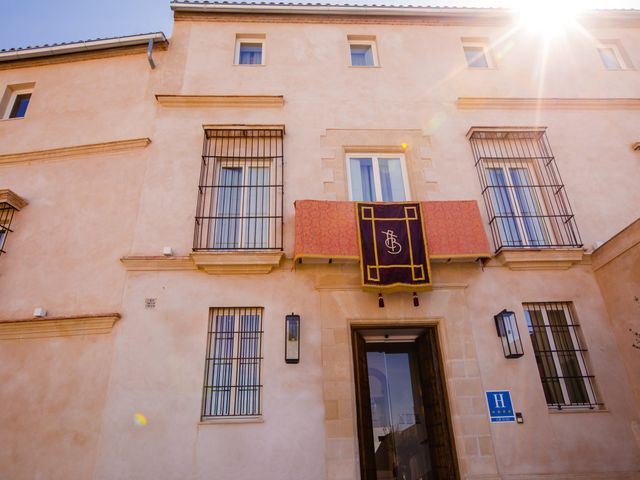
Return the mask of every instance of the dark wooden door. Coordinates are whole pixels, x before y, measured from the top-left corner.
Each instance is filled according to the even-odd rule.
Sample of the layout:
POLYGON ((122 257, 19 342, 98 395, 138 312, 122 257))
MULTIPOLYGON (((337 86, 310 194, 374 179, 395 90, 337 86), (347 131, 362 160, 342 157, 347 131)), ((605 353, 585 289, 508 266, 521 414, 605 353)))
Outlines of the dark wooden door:
MULTIPOLYGON (((367 330, 353 330, 353 342, 358 418, 358 428, 361 478, 368 480, 458 480, 458 470, 450 424, 446 394, 435 328, 423 328, 415 340, 404 341, 393 341, 393 333, 389 342, 366 342, 367 330)), ((401 338, 403 329, 392 330, 401 338)))

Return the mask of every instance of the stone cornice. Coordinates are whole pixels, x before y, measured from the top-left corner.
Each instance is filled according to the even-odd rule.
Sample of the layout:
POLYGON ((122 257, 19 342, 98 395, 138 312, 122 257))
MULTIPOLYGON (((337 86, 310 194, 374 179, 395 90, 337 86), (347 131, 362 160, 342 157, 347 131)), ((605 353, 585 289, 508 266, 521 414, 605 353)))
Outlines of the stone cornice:
POLYGON ((576 248, 572 249, 516 249, 502 250, 484 266, 491 267, 506 267, 512 270, 565 270, 570 268, 574 265, 582 263, 584 252, 582 248, 576 248))
POLYGON ((272 125, 262 124, 202 124, 203 130, 280 130, 285 134, 285 125, 278 125, 274 124, 272 125))
POLYGON ((195 252, 191 254, 191 258, 197 267, 209 274, 216 274, 220 275, 231 274, 266 274, 279 266, 284 254, 282 251, 268 252, 228 252, 223 253, 201 252, 195 252))
POLYGON ((591 110, 626 109, 640 109, 640 98, 526 98, 504 97, 458 97, 456 104, 457 107, 463 109, 546 109, 591 110))
POLYGON ((285 253, 279 251, 238 251, 224 252, 203 251, 195 252, 188 256, 127 256, 120 258, 127 271, 187 271, 200 270, 210 274, 220 275, 235 274, 266 274, 279 267, 285 253))
POLYGON ((12 206, 16 210, 20 210, 29 204, 26 200, 19 196, 14 192, 8 189, 0 189, 0 203, 6 203, 12 206))
MULTIPOLYGON (((364 23, 385 24, 465 26, 480 25, 496 25, 514 24, 518 22, 519 13, 516 9, 495 8, 412 6, 352 5, 306 4, 293 4, 269 2, 175 2, 170 5, 174 13, 174 21, 245 22, 276 23, 341 23, 360 24, 364 23)), ((584 27, 625 27, 636 28, 640 23, 640 13, 634 10, 586 10, 576 20, 584 27)))
POLYGON ((426 25, 449 26, 469 26, 474 25, 495 26, 504 25, 514 21, 512 17, 496 15, 488 15, 480 16, 469 13, 457 16, 439 15, 430 16, 406 15, 401 15, 399 11, 389 13, 385 15, 367 14, 361 11, 358 15, 321 13, 317 14, 291 13, 258 13, 253 9, 253 13, 231 12, 174 12, 174 21, 212 22, 233 23, 241 22, 246 23, 331 24, 376 24, 399 25, 426 25))
POLYGON ((164 271, 187 270, 198 270, 190 256, 124 256, 120 260, 128 271, 164 271))
POLYGON ((110 333, 115 323, 121 316, 117 313, 109 313, 105 314, 92 314, 73 316, 47 317, 36 317, 32 318, 0 320, 0 340, 30 339, 85 335, 110 333))
POLYGON ((0 165, 38 160, 45 160, 80 155, 86 155, 98 153, 111 152, 145 147, 152 142, 148 137, 97 143, 32 151, 8 154, 0 154, 0 165))
POLYGON ((245 108, 275 108, 284 106, 284 97, 281 95, 180 95, 156 94, 155 96, 159 104, 166 107, 222 107, 245 108))

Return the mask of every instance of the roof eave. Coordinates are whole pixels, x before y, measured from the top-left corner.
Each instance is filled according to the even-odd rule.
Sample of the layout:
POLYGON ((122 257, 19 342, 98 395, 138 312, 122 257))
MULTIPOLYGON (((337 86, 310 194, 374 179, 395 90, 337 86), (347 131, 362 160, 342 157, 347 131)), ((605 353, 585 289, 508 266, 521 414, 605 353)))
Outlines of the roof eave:
POLYGON ((175 12, 198 12, 221 13, 267 13, 290 14, 319 15, 348 15, 369 16, 373 15, 384 16, 454 16, 469 15, 485 17, 500 17, 514 15, 512 10, 497 8, 452 8, 430 7, 381 7, 337 5, 290 5, 268 4, 261 5, 257 4, 188 4, 171 2, 170 7, 175 12))
POLYGON ((146 45, 151 39, 154 43, 169 43, 163 32, 155 32, 147 34, 128 36, 97 40, 76 42, 68 44, 12 50, 4 52, 0 52, 0 62, 7 62, 75 53, 141 45, 146 45))
MULTIPOLYGON (((257 3, 186 3, 171 1, 170 6, 174 12, 189 13, 219 13, 284 14, 316 15, 386 16, 390 16, 456 18, 467 17, 490 19, 516 19, 520 14, 517 9, 499 8, 457 7, 380 6, 364 5, 336 5, 257 3)), ((583 12, 580 16, 584 21, 600 21, 605 20, 617 22, 625 22, 632 21, 635 25, 640 19, 640 10, 632 9, 591 9, 583 12)))

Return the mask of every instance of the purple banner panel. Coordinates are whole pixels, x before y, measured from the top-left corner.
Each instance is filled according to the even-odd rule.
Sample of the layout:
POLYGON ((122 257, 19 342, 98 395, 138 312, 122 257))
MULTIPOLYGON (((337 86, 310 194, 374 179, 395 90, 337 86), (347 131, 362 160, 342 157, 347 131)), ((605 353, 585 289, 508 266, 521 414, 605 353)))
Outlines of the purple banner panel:
POLYGON ((360 258, 363 288, 367 290, 392 291, 413 291, 431 288, 431 279, 423 217, 420 203, 361 203, 356 203, 360 252, 360 258))

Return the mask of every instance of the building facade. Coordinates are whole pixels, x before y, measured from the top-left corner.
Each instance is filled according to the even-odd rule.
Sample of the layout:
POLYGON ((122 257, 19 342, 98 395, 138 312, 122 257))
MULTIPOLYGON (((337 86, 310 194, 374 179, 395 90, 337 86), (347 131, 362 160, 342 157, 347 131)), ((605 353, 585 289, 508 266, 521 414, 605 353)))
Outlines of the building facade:
POLYGON ((522 25, 512 10, 488 9, 173 2, 174 30, 170 40, 160 33, 0 52, 0 399, 0 478, 435 479, 640 479, 640 94, 640 12, 594 10, 551 38, 522 25), (400 207, 408 238, 376 229, 377 221, 370 209, 400 207), (379 257, 398 254, 411 248, 410 266, 386 264, 379 257), (394 268, 412 275, 384 286, 382 278, 394 268), (372 244, 377 250, 373 265, 366 256, 372 244), (424 247, 424 263, 415 260, 424 247))

